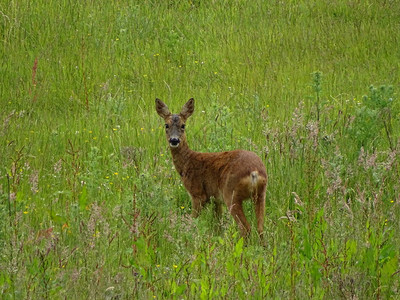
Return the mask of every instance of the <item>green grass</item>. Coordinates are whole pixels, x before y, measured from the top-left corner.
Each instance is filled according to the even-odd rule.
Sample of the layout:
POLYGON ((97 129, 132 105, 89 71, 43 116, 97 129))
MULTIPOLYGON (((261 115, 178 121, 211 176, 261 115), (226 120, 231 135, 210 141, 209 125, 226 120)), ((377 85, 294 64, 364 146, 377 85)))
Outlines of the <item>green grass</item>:
MULTIPOLYGON (((400 108, 398 96, 400 77, 400 8, 395 1, 107 1, 101 4, 91 1, 0 1, 1 38, 0 143, 0 292, 2 299, 94 299, 159 299, 264 298, 319 299, 359 298, 394 299, 399 297, 400 162, 399 157, 400 108), (198 219, 190 218, 190 200, 174 169, 163 131, 163 123, 155 111, 154 100, 158 96, 177 112, 190 97, 196 98, 196 110, 186 127, 191 148, 200 151, 220 151, 241 148, 255 151, 264 159, 269 175, 264 241, 260 243, 255 233, 244 244, 231 217, 225 212, 222 225, 215 224, 211 207, 207 207, 198 219)), ((247 202, 246 209, 255 229, 253 206, 247 202)))

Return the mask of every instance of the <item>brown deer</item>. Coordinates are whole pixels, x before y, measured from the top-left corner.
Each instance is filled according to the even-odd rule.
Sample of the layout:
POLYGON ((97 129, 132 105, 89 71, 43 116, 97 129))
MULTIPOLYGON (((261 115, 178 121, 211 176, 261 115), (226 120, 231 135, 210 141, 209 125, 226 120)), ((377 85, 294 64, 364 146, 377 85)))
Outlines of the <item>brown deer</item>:
POLYGON ((204 205, 214 198, 216 215, 220 218, 222 211, 222 203, 225 202, 226 206, 238 225, 243 237, 247 237, 250 232, 250 226, 243 212, 242 202, 246 199, 253 199, 255 208, 257 223, 257 231, 261 237, 263 233, 263 229, 267 178, 266 169, 261 159, 253 152, 242 150, 237 150, 225 152, 207 153, 196 152, 190 149, 187 143, 185 132, 185 123, 194 111, 194 100, 192 97, 183 107, 179 114, 171 114, 166 104, 156 98, 156 111, 165 121, 166 136, 170 147, 174 165, 191 197, 192 205, 192 215, 196 218, 204 205))

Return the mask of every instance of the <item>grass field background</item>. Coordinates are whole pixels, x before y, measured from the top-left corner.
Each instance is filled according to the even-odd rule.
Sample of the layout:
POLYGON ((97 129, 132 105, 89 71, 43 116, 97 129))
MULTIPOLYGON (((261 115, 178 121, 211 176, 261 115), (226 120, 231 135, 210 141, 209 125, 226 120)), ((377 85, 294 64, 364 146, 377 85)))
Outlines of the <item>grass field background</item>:
MULTIPOLYGON (((400 108, 398 94, 400 79, 400 7, 397 1, 260 1, 42 1, 0 1, 1 46, 0 125, 0 293, 2 299, 237 299, 310 299, 394 299, 400 296, 400 175, 400 108), (198 219, 190 218, 190 200, 173 167, 161 120, 155 111, 155 97, 162 99, 176 113, 190 97, 196 98, 196 110, 187 125, 189 146, 196 151, 220 151, 240 148, 255 151, 264 160, 269 176, 264 241, 259 241, 254 229, 248 241, 241 239, 232 218, 225 212, 222 224, 216 224, 211 207, 207 207, 198 219)), ((246 212, 254 227, 254 212, 251 203, 247 203, 246 212)))

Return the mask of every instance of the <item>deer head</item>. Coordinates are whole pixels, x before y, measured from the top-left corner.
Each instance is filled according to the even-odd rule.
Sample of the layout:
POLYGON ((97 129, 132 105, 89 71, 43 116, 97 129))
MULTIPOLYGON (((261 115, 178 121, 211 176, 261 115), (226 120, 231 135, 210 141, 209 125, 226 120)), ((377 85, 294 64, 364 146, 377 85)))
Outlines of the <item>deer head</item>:
POLYGON ((169 110, 166 104, 161 101, 160 99, 156 99, 156 110, 159 115, 164 119, 165 123, 166 136, 169 143, 170 147, 174 148, 179 147, 182 141, 186 141, 185 130, 185 125, 186 121, 192 114, 194 110, 194 100, 192 97, 182 108, 180 114, 172 114, 169 110))

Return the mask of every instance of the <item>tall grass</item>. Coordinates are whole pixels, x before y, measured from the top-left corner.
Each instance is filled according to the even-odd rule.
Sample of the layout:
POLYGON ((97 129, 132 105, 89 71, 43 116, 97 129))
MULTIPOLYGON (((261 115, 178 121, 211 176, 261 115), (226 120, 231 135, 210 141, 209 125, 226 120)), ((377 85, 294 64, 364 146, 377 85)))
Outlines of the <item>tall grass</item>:
MULTIPOLYGON (((107 298, 185 298, 189 299, 228 298, 378 298, 396 298, 399 294, 399 228, 400 224, 399 171, 399 31, 400 9, 395 1, 211 1, 107 1, 101 4, 90 1, 0 1, 2 74, 1 78, 0 151, 0 292, 3 299, 38 298, 107 298), (200 151, 218 151, 242 148, 255 151, 263 158, 269 173, 265 240, 260 242, 254 234, 247 243, 240 239, 234 221, 225 213, 222 224, 216 224, 210 207, 197 219, 190 218, 190 201, 172 165, 161 123, 154 109, 155 96, 165 100, 176 112, 189 97, 196 98, 196 111, 187 128, 190 147, 200 151)), ((253 207, 249 202, 245 208, 254 222, 253 207)))

